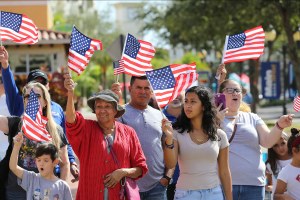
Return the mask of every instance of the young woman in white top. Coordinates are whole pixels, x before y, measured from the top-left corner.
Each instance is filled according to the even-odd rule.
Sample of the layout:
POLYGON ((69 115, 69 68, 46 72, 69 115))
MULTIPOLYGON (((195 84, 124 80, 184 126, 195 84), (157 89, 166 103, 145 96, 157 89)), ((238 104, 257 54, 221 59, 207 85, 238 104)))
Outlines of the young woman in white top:
POLYGON ((266 191, 271 191, 271 199, 274 199, 273 198, 277 183, 277 178, 279 173, 283 167, 284 167, 291 162, 291 157, 292 157, 288 152, 288 147, 287 143, 289 138, 287 134, 283 132, 282 136, 281 137, 273 147, 268 149, 268 158, 266 162, 266 176, 267 178, 266 191))
POLYGON ((228 151, 228 141, 224 132, 218 128, 219 121, 216 115, 216 109, 212 101, 212 93, 205 87, 195 86, 186 91, 183 109, 173 126, 175 131, 167 120, 163 120, 162 125, 163 130, 166 135, 164 153, 166 167, 171 168, 175 167, 178 159, 180 171, 179 178, 177 182, 175 195, 174 199, 189 200, 195 199, 199 200, 224 200, 223 191, 227 200, 232 200, 231 174, 229 170, 228 151))
POLYGON ((298 129, 292 128, 291 131, 292 135, 290 137, 288 141, 288 152, 292 155, 292 159, 291 163, 286 166, 280 171, 278 176, 276 190, 275 189, 274 199, 277 200, 300 200, 300 132, 298 129))

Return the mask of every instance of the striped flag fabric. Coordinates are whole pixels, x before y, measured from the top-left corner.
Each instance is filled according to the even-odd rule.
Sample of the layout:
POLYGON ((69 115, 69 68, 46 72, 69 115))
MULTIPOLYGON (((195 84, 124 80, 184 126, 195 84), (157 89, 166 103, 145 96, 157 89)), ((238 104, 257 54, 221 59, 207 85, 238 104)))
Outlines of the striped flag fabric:
POLYGON ((52 140, 50 135, 46 129, 47 118, 42 115, 42 108, 39 103, 37 95, 39 95, 40 94, 35 94, 33 90, 32 89, 29 95, 28 102, 23 117, 23 121, 22 130, 25 136, 31 140, 37 141, 40 142, 44 141, 48 141, 52 140))
POLYGON ((74 25, 73 28, 71 35, 70 45, 68 59, 68 67, 79 75, 84 71, 90 60, 90 59, 96 50, 102 50, 102 43, 100 40, 92 39, 82 34, 74 25))
POLYGON ((198 75, 196 72, 196 63, 190 64, 175 64, 158 69, 150 71, 145 72, 148 79, 151 85, 158 104, 161 108, 165 106, 170 102, 174 100, 181 92, 187 88, 192 85, 192 83, 198 79, 198 75))
POLYGON ((16 43, 25 44, 34 44, 38 42, 38 29, 32 20, 27 17, 26 15, 9 12, 0 11, 0 36, 1 41, 10 40, 16 43))
POLYGON ((125 72, 124 67, 124 61, 122 60, 116 60, 118 61, 114 61, 113 64, 114 71, 114 75, 117 75, 125 72))
POLYGON ((237 34, 228 36, 226 36, 222 61, 223 64, 234 62, 241 62, 250 59, 257 59, 263 54, 264 50, 265 34, 263 29, 262 26, 259 26, 254 28, 247 30, 242 33, 237 34))
POLYGON ((126 74, 134 76, 141 76, 145 75, 145 71, 148 71, 153 70, 151 63, 151 59, 154 57, 155 53, 155 49, 151 43, 146 41, 141 40, 137 40, 135 37, 128 33, 124 46, 124 47, 121 59, 122 60, 124 61, 124 69, 126 74))
POLYGON ((300 96, 298 96, 294 98, 294 102, 293 103, 294 105, 293 106, 295 111, 298 112, 299 112, 300 108, 300 96))

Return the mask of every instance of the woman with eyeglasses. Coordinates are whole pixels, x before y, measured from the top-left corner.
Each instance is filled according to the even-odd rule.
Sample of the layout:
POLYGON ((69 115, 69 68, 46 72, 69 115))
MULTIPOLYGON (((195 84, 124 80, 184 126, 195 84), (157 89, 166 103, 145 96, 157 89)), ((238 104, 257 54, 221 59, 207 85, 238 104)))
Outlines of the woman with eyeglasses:
MULTIPOLYGON (((20 186, 16 176, 9 170, 9 159, 12 151, 13 139, 21 130, 23 123, 22 117, 18 117, 14 116, 10 117, 7 117, 0 115, 0 129, 4 134, 8 136, 9 146, 6 152, 5 158, 0 162, 0 174, 1 178, 0 185, 0 199, 9 200, 22 200, 26 199, 26 191, 20 186)), ((61 174, 68 178, 69 168, 69 164, 67 150, 67 140, 63 132, 62 128, 55 123, 52 116, 51 109, 51 101, 49 93, 45 86, 39 83, 35 82, 30 82, 24 87, 23 92, 23 98, 25 110, 28 105, 30 92, 33 91, 38 99, 39 103, 42 108, 42 115, 48 118, 46 129, 51 137, 51 141, 54 145, 60 149, 60 160, 61 174)), ((24 141, 22 146, 20 150, 18 161, 18 165, 25 169, 30 171, 34 171, 37 173, 39 172, 35 163, 34 152, 37 146, 40 142, 35 141, 31 140, 24 135, 24 141)), ((41 197, 44 193, 44 191, 35 191, 40 193, 41 197)))
POLYGON ((261 118, 256 114, 249 112, 240 111, 243 94, 243 90, 240 84, 232 80, 224 80, 219 87, 219 92, 225 94, 226 103, 226 107, 224 110, 220 110, 221 105, 218 108, 218 115, 221 121, 221 127, 225 132, 230 143, 229 150, 229 157, 230 169, 232 177, 233 199, 238 200, 248 199, 263 200, 265 192, 265 165, 262 158, 261 146, 266 148, 270 148, 280 139, 283 129, 290 126, 292 123, 293 115, 282 115, 277 121, 274 127, 270 130, 261 118))

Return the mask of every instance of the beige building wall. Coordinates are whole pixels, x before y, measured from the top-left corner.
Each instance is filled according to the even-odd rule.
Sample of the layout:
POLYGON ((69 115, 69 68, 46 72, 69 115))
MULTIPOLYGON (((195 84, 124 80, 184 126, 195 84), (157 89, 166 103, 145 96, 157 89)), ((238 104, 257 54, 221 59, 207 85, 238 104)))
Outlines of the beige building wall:
POLYGON ((12 0, 8 1, 4 1, 0 0, 0 10, 3 11, 12 12, 27 15, 30 19, 34 20, 33 21, 39 29, 51 29, 53 26, 53 20, 51 10, 47 0, 39 1, 33 1, 35 0, 30 1, 12 0))

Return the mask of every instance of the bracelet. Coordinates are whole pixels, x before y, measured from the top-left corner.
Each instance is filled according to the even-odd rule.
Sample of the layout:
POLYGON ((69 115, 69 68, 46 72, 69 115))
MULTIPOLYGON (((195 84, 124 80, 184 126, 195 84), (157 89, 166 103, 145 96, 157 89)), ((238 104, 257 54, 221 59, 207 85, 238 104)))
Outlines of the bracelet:
POLYGON ((278 129, 282 131, 284 128, 280 127, 278 122, 277 120, 276 124, 275 124, 278 129))
POLYGON ((174 139, 171 145, 170 143, 170 145, 166 143, 166 140, 165 143, 166 148, 173 149, 174 147, 174 139))
POLYGON ((170 184, 171 178, 166 175, 165 175, 162 177, 168 180, 168 184, 169 182, 170 184))

